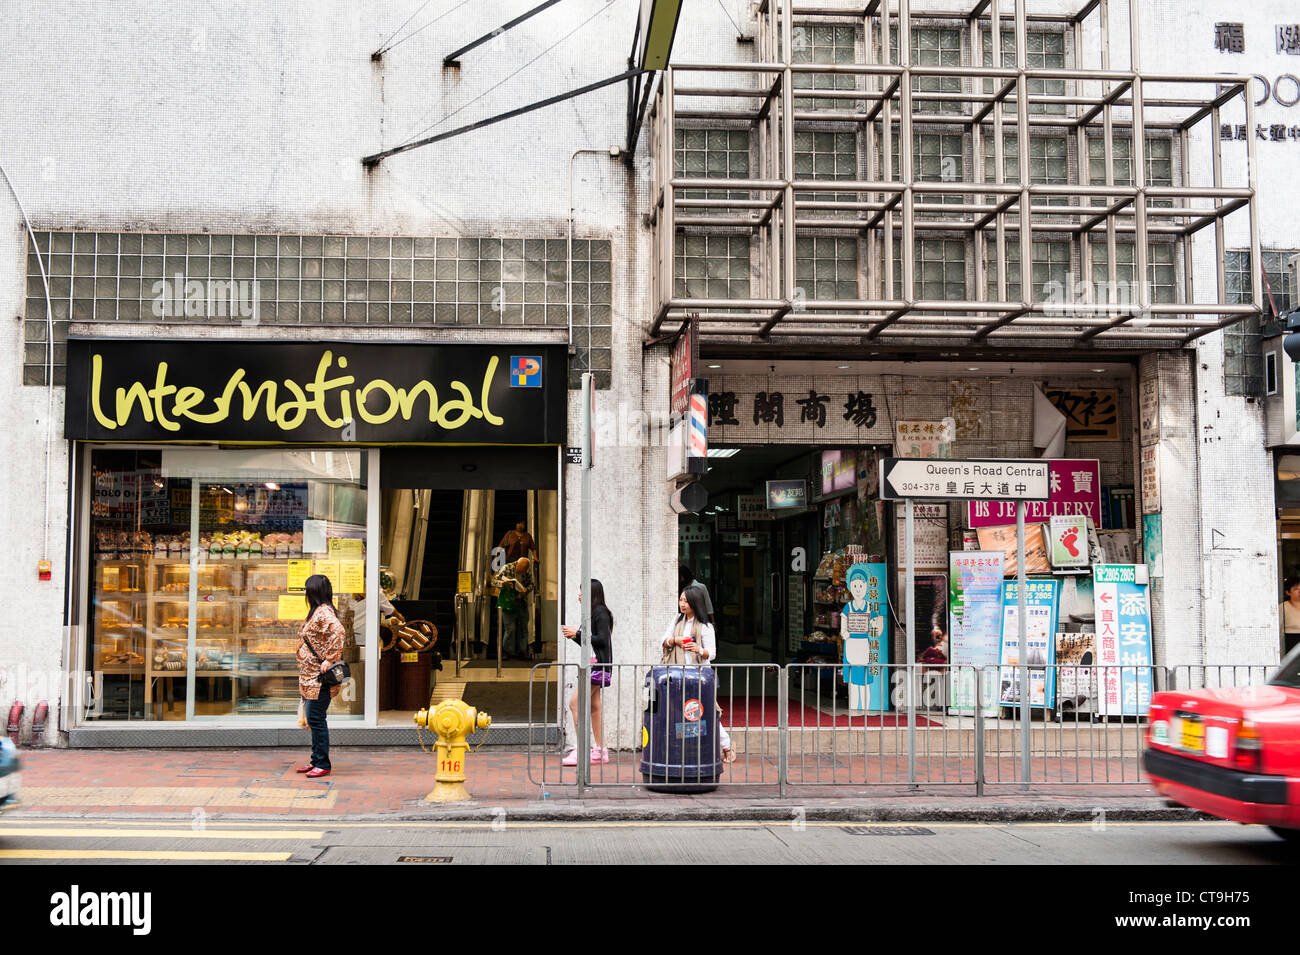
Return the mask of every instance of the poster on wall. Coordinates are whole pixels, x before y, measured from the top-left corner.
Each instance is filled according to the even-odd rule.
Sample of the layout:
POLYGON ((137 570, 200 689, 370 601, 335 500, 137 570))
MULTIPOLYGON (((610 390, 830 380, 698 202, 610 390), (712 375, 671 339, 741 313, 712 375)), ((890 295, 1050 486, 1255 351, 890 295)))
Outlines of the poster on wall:
POLYGON ((989 716, 996 712, 996 677, 1002 622, 1003 553, 999 552, 959 551, 950 553, 948 600, 949 663, 953 668, 949 685, 949 704, 951 713, 974 715, 976 704, 976 673, 983 674, 979 679, 984 712, 989 716))
POLYGON ((1106 564, 1094 566, 1094 597, 1096 609, 1097 659, 1102 668, 1099 677, 1101 683, 1098 712, 1104 715, 1144 715, 1148 710, 1152 689, 1151 671, 1152 659, 1151 629, 1147 585, 1139 582, 1139 565, 1106 564))
POLYGON ((1143 514, 1161 512, 1160 495, 1159 454, 1159 445, 1141 448, 1140 455, 1142 510, 1143 514))
MULTIPOLYGON (((1029 668, 1029 705, 1036 708, 1046 707, 1048 699, 1055 699, 1055 673, 1052 667, 1055 657, 1055 642, 1059 581, 1055 579, 1033 579, 1025 581, 1026 664, 1029 668)), ((998 694, 999 704, 1004 707, 1017 706, 1020 702, 1020 663, 1018 581, 1009 580, 1003 582, 1003 619, 998 694)))
MULTIPOLYGON (((914 504, 913 523, 914 566, 917 571, 945 571, 948 567, 948 531, 947 526, 948 508, 946 503, 914 504)), ((895 504, 896 540, 898 549, 897 564, 900 569, 906 570, 906 507, 902 504, 895 504)))
MULTIPOLYGON (((1046 523, 1055 515, 1077 515, 1091 518, 1095 526, 1101 526, 1101 486, 1099 461, 1095 459, 1054 459, 1049 462, 1050 495, 1048 500, 1026 502, 1025 523, 1046 523)), ((968 506, 968 526, 975 528, 1012 525, 1016 523, 1016 501, 969 501, 968 506)))
POLYGON ((1148 568, 1150 578, 1160 578, 1164 576, 1163 569, 1162 518, 1161 514, 1145 514, 1143 518, 1143 552, 1148 568))
POLYGON ((1135 562, 1134 531, 1126 530, 1108 530, 1097 533, 1105 560, 1094 563, 1126 564, 1135 562))
MULTIPOLYGON (((984 527, 977 530, 980 551, 1000 551, 1003 555, 1004 574, 1009 577, 1017 575, 1017 559, 1018 553, 1016 527, 984 527)), ((1052 572, 1048 558, 1044 526, 1040 524, 1025 524, 1025 552, 1026 574, 1046 574, 1052 572)))
POLYGON ((1055 637, 1058 674, 1056 709, 1062 713, 1095 713, 1097 696, 1097 680, 1095 640, 1095 633, 1058 632, 1055 637))

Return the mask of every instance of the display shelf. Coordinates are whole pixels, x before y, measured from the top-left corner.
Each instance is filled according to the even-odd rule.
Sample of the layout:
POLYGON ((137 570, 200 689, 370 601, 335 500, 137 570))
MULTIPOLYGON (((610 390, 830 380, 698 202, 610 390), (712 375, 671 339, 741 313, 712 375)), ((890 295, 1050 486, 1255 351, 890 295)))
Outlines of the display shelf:
POLYGON ((240 711, 245 707, 237 688, 243 680, 281 680, 296 702, 298 619, 279 619, 279 598, 287 593, 289 560, 302 559, 296 554, 270 557, 240 554, 213 555, 201 553, 196 563, 187 557, 160 557, 118 562, 141 568, 146 590, 121 597, 116 616, 124 616, 129 602, 133 600, 135 624, 118 626, 139 639, 145 662, 132 672, 145 678, 145 708, 161 703, 161 682, 188 677, 190 626, 190 573, 196 573, 195 678, 233 681, 232 698, 240 711), (160 654, 181 665, 167 668, 154 661, 160 654))

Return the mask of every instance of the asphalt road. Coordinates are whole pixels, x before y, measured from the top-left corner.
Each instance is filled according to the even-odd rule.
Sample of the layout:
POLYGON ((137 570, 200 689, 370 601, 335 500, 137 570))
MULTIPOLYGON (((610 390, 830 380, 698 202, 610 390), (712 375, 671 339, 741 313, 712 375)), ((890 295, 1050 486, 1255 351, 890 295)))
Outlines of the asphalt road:
POLYGON ((1028 864, 1255 865, 1288 864, 1300 859, 1300 852, 1263 828, 1216 822, 1034 823, 927 823, 854 826, 841 823, 702 822, 698 823, 512 823, 506 818, 494 824, 395 822, 205 822, 13 818, 0 821, 0 864, 399 864, 413 866, 449 864, 780 864, 1028 864))

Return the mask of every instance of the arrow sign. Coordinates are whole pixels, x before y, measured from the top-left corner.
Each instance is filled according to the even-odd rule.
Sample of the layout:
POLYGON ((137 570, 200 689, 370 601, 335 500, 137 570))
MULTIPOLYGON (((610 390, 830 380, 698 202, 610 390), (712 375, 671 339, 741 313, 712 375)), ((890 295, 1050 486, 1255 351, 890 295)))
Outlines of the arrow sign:
POLYGON ((970 459, 966 460, 887 458, 880 462, 880 498, 887 500, 992 500, 1047 501, 1050 495, 1049 461, 1040 459, 970 459))

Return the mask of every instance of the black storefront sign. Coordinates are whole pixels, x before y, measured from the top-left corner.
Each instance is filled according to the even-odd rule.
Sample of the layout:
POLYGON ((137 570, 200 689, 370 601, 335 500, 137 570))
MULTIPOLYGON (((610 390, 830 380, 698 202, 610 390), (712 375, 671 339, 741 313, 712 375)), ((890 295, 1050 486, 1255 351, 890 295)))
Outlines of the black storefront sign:
POLYGON ((563 444, 566 425, 567 357, 565 346, 322 342, 210 341, 69 339, 65 437, 72 440, 152 442, 168 441, 395 444, 563 444))

